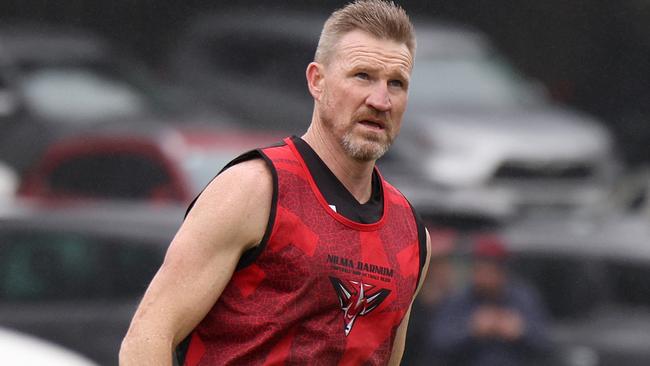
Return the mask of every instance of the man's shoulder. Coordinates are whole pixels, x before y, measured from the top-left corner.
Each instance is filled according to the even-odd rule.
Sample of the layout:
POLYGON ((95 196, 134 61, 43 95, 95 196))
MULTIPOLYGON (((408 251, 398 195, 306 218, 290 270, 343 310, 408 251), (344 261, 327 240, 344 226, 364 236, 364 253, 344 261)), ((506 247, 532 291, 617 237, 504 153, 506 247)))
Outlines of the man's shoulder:
POLYGON ((248 248, 259 243, 264 234, 272 207, 272 201, 274 186, 271 172, 265 161, 261 159, 256 158, 240 162, 227 168, 214 178, 190 206, 185 221, 195 218, 204 223, 211 222, 227 223, 234 231, 241 230, 246 232, 243 242, 248 248))
POLYGON ((271 182, 272 177, 271 170, 266 161, 260 156, 239 162, 229 167, 219 174, 210 184, 210 186, 219 186, 220 183, 227 182, 233 183, 233 188, 238 189, 250 187, 251 188, 258 188, 266 182, 271 182))
POLYGON ((243 176, 254 176, 257 174, 265 174, 269 172, 269 168, 268 165, 261 156, 258 156, 238 163, 234 165, 225 171, 230 171, 243 176))

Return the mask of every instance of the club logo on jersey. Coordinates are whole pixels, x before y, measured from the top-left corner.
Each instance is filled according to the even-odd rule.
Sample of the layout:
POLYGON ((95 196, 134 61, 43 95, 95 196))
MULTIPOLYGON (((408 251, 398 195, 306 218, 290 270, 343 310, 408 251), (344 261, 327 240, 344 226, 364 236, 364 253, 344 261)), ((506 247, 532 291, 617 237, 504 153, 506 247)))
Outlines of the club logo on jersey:
POLYGON ((332 284, 337 294, 339 300, 340 306, 344 313, 344 330, 347 337, 352 328, 357 317, 365 315, 369 313, 375 309, 384 301, 391 291, 387 289, 377 289, 375 285, 366 284, 361 281, 356 281, 346 280, 345 282, 335 277, 329 277, 332 284))

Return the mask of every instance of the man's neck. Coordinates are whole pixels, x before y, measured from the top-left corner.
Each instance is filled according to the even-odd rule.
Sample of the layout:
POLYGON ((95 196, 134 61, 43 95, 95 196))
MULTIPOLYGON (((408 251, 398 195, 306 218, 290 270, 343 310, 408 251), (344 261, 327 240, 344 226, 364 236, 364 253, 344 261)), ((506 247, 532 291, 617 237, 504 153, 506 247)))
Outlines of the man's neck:
POLYGON ((338 142, 334 140, 332 136, 321 129, 318 124, 312 124, 308 130, 302 137, 305 142, 314 150, 327 166, 359 203, 365 203, 370 199, 372 191, 372 174, 374 166, 374 161, 360 161, 352 158, 343 149, 338 142))

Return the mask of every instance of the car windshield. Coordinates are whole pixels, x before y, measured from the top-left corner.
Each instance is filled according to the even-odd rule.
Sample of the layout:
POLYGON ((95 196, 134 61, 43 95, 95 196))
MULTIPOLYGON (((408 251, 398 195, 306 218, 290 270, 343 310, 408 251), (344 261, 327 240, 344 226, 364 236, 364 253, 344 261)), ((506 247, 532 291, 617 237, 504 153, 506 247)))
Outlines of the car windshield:
POLYGON ((27 107, 30 112, 42 118, 58 120, 67 123, 89 123, 109 119, 136 117, 157 112, 163 104, 153 86, 149 85, 150 81, 123 71, 117 64, 97 62, 73 63, 46 65, 24 65, 21 71, 20 86, 27 107))
POLYGON ((543 98, 535 93, 515 72, 509 65, 495 57, 482 57, 452 56, 418 59, 415 64, 412 75, 409 96, 409 105, 415 109, 429 109, 433 107, 459 107, 510 108, 526 104, 538 104, 543 103, 543 98))

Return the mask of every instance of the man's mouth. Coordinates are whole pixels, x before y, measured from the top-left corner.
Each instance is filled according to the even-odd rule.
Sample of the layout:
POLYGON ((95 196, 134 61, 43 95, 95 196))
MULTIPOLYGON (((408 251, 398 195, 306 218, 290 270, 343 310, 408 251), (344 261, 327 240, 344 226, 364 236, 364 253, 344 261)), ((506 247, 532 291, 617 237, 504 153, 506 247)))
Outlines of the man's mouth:
POLYGON ((379 130, 385 130, 384 123, 379 121, 369 120, 365 119, 367 120, 362 120, 357 123, 359 123, 363 125, 372 129, 379 130))

